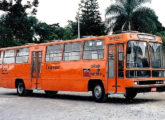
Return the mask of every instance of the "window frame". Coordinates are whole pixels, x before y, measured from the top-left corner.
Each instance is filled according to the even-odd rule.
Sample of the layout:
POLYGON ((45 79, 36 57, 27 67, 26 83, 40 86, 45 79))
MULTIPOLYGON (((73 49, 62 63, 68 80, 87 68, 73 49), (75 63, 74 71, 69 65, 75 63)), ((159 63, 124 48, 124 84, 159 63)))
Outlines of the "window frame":
POLYGON ((156 68, 158 67, 153 67, 152 58, 153 60, 151 52, 151 48, 150 43, 153 44, 160 44, 161 46, 160 51, 161 49, 160 53, 160 58, 161 57, 160 60, 161 60, 160 67, 157 68, 164 68, 163 59, 164 61, 163 56, 161 56, 161 53, 163 55, 163 44, 159 42, 157 42, 149 41, 148 43, 150 56, 150 67, 152 68, 156 68), (162 65, 161 66, 161 64, 162 64, 162 65))
POLYGON ((2 65, 3 64, 15 64, 16 62, 16 56, 15 58, 16 50, 14 49, 6 49, 8 50, 4 50, 3 57, 2 65), (8 51, 9 51, 12 50, 14 51, 14 56, 6 57, 5 56, 5 52, 8 51), (4 63, 5 58, 12 58, 10 57, 14 57, 14 62, 12 63, 4 63))
POLYGON ((17 48, 15 51, 15 63, 18 64, 25 64, 29 63, 30 53, 30 48, 28 47, 24 47, 26 48, 17 48), (17 50, 19 50, 20 49, 28 49, 28 55, 19 56, 19 57, 28 56, 28 58, 27 62, 25 62, 17 63, 17 56, 18 58, 17 54, 17 50))
POLYGON ((128 40, 130 41, 126 42, 126 54, 125 52, 126 56, 126 68, 129 69, 138 69, 136 68, 145 69, 143 68, 148 69, 150 68, 150 55, 149 57, 150 53, 150 49, 149 46, 148 41, 142 40, 128 40), (128 65, 128 60, 127 62, 128 58, 127 56, 128 56, 127 52, 128 50, 128 46, 129 42, 133 42, 131 41, 136 42, 145 42, 146 44, 147 50, 148 48, 147 55, 148 55, 147 58, 148 56, 149 67, 142 67, 144 68, 136 67, 128 67, 127 63, 128 65))
POLYGON ((82 53, 83 51, 82 58, 82 59, 86 61, 95 60, 104 60, 105 58, 105 52, 106 48, 105 39, 103 38, 99 39, 95 39, 85 40, 83 43, 83 49, 82 53), (88 50, 85 50, 85 42, 94 41, 98 41, 96 40, 100 41, 99 40, 104 42, 104 46, 103 44, 104 48, 104 49, 88 50), (97 51, 98 54, 98 50, 103 50, 103 58, 99 59, 84 59, 84 52, 87 51, 97 51))
MULTIPOLYGON (((59 44, 52 44, 52 45, 48 45, 46 46, 46 52, 45 52, 45 61, 46 63, 51 63, 51 62, 61 62, 63 58, 63 46, 65 45, 63 43, 59 43, 59 44), (47 48, 48 48, 48 46, 55 46, 55 45, 61 45, 61 52, 60 53, 61 53, 61 59, 59 61, 48 61, 46 60, 47 51, 49 50, 47 48)), ((51 54, 54 54, 54 53, 51 53, 51 54)), ((49 54, 50 54, 50 53, 49 54)), ((56 53, 55 54, 56 54, 56 53)))
POLYGON ((63 49, 63 56, 62 60, 66 62, 74 61, 78 61, 82 60, 82 54, 83 48, 82 48, 84 44, 84 42, 82 41, 74 41, 76 42, 72 42, 64 43, 63 49), (65 60, 65 55, 64 54, 67 53, 73 53, 74 52, 80 52, 80 56, 79 60, 65 60), (65 52, 65 45, 67 44, 71 44, 71 48, 73 43, 81 43, 80 51, 76 50, 72 51, 73 50, 65 52))

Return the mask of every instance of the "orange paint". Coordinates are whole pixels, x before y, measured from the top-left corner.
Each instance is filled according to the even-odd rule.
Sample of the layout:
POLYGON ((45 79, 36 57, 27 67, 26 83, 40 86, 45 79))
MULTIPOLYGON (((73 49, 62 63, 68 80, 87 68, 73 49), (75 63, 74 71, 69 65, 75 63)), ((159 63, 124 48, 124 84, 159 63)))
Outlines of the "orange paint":
MULTIPOLYGON (((88 84, 90 80, 98 80, 102 81, 106 93, 125 93, 127 88, 135 86, 133 81, 161 80, 165 80, 165 78, 153 78, 152 76, 149 78, 126 78, 126 71, 130 69, 126 67, 126 54, 127 42, 132 40, 136 41, 140 41, 138 37, 138 33, 133 33, 129 32, 131 33, 126 33, 114 35, 97 37, 89 38, 85 38, 77 40, 72 40, 59 42, 41 43, 43 44, 30 45, 0 49, 1 56, 0 65, 0 86, 6 88, 15 88, 15 81, 18 79, 23 79, 26 89, 30 90, 31 89, 53 90, 58 91, 69 91, 88 92, 88 84), (69 43, 73 43, 76 42, 81 42, 80 60, 76 60, 64 61, 64 52, 62 52, 62 56, 60 61, 46 62, 46 58, 47 46, 61 44, 62 46, 62 51, 64 51, 64 44, 69 43), (91 41, 100 40, 104 40, 104 55, 102 59, 90 60, 83 60, 84 43, 87 41, 91 41), (16 51, 22 48, 29 48, 28 60, 27 63, 16 63, 16 55, 17 55, 16 51), (15 50, 14 57, 14 63, 8 64, 4 64, 4 58, 3 53, 8 50, 15 50), (119 74, 118 69, 121 66, 118 62, 119 57, 118 52, 119 50, 124 52, 124 59, 123 68, 124 72, 123 73, 123 77, 119 78, 119 74), (109 67, 109 59, 114 60, 114 77, 110 78, 108 74, 110 70, 113 70, 109 67), (115 56, 109 56, 110 51, 115 56), (32 70, 32 67, 36 66, 35 70, 32 70), (120 47, 119 44, 123 44, 120 47), (109 45, 115 45, 112 47, 109 45)), ((162 43, 162 39, 156 36, 154 42, 162 43)), ((142 39, 140 40, 148 42, 153 40, 142 39)), ((146 69, 152 72, 152 67, 146 69)), ((98 57, 94 53, 92 57, 98 57)), ((97 45, 102 44, 98 42, 97 45)), ((160 86, 165 86, 164 84, 160 86)), ((139 85, 135 87, 140 87, 139 85)), ((93 43, 88 43, 91 44, 93 43)), ((141 87, 142 88, 145 86, 141 87)))

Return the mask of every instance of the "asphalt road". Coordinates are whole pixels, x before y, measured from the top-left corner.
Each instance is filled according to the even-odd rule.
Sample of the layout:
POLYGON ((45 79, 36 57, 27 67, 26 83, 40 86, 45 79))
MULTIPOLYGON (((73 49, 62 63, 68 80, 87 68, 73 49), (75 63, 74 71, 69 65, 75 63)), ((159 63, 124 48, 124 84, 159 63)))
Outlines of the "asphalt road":
POLYGON ((55 96, 49 96, 45 95, 43 91, 39 92, 35 91, 33 95, 25 97, 20 97, 16 95, 16 90, 12 90, 0 88, 0 120, 165 120, 165 93, 156 93, 138 94, 135 100, 129 102, 124 99, 123 95, 110 95, 108 101, 105 103, 96 103, 93 101, 90 93, 79 93, 63 92, 59 92, 59 94, 55 96))

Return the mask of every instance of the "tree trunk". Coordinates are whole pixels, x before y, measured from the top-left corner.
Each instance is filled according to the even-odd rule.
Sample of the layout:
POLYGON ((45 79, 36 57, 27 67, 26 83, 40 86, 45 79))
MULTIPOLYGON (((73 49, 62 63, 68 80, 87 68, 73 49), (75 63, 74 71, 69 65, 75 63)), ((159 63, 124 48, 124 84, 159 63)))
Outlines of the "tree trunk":
POLYGON ((129 31, 131 31, 131 24, 129 20, 129 31))
POLYGON ((122 32, 123 32, 126 22, 122 25, 122 32))

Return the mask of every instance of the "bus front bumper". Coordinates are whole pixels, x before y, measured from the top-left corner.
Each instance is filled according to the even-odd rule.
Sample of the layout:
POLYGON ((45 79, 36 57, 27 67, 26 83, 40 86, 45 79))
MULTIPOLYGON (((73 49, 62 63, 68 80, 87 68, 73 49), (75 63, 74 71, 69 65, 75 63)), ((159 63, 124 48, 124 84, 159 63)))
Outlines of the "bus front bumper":
POLYGON ((165 92, 165 84, 163 85, 156 85, 148 86, 150 85, 146 86, 141 86, 127 87, 126 90, 127 91, 140 93, 151 92, 165 92))

